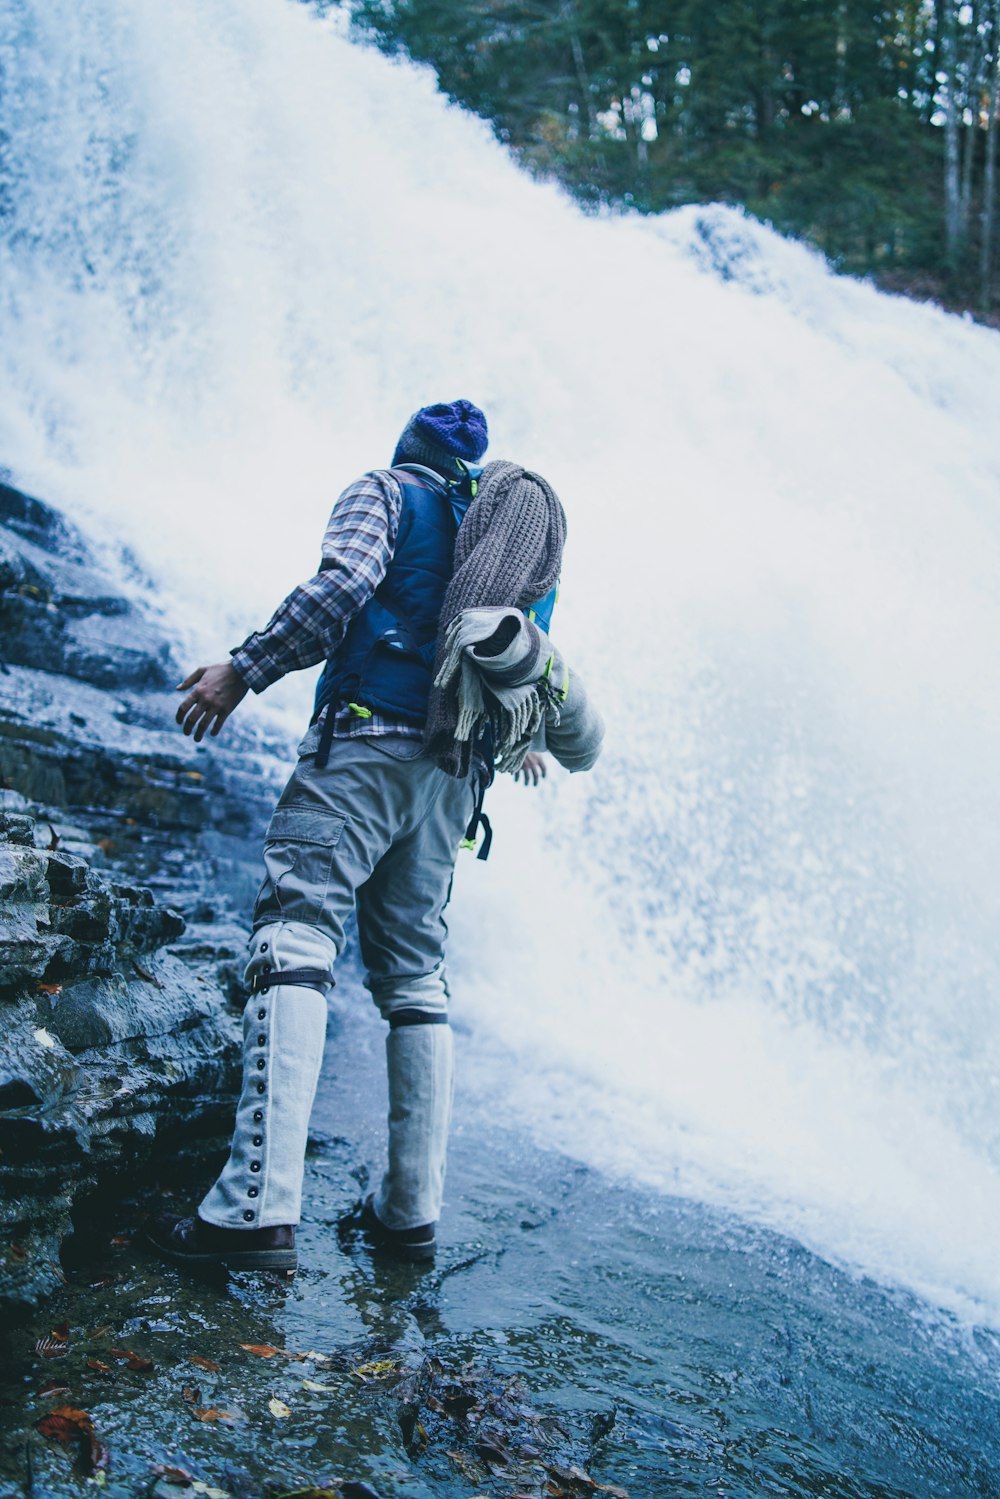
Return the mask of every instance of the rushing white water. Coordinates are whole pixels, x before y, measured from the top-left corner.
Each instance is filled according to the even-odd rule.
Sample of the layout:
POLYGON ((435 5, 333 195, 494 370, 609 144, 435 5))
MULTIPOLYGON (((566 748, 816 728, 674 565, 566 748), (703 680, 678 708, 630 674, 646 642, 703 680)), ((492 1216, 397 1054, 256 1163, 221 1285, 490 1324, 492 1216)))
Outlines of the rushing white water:
MULTIPOLYGON (((1000 337, 974 325, 831 276, 822 261, 732 211, 687 209, 655 221, 583 218, 558 192, 521 177, 481 125, 443 103, 429 75, 349 45, 336 25, 287 0, 0 0, 0 458, 18 480, 135 547, 196 652, 216 659, 312 569, 331 497, 357 473, 387 461, 395 435, 416 405, 467 394, 489 411, 493 453, 542 469, 565 498, 572 526, 555 634, 607 710, 607 755, 593 776, 492 792, 497 839, 490 864, 462 867, 453 914, 453 976, 468 1078, 491 1111, 506 1110, 580 1158, 784 1228, 821 1252, 1000 1326, 1000 1025, 997 1020, 1000 712, 998 568, 1000 337)), ((269 693, 286 715, 301 716, 308 686, 296 680, 269 693)))

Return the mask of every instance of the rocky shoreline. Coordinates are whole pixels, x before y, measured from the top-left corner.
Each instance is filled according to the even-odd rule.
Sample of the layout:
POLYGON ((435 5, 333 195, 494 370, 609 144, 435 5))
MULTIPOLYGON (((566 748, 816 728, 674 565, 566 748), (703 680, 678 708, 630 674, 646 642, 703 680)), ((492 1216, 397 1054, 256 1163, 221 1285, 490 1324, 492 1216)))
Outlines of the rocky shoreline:
POLYGON ((49 504, 0 483, 0 1025, 0 1311, 16 1319, 39 1305, 64 1279, 60 1258, 74 1229, 79 1239, 102 1192, 159 1160, 223 1143, 238 1077, 241 954, 245 935, 239 923, 256 882, 261 833, 283 773, 275 746, 242 725, 209 752, 184 738, 172 723, 179 664, 167 634, 148 608, 127 593, 79 530, 49 504))

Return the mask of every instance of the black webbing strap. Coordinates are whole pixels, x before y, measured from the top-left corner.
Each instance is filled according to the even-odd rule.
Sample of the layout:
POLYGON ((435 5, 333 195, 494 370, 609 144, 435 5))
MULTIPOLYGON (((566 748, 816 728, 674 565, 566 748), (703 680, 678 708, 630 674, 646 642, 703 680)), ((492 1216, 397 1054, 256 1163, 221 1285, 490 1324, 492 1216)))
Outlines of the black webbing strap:
POLYGON ((301 986, 315 988, 335 986, 335 979, 325 970, 303 968, 269 971, 255 974, 249 986, 251 993, 266 993, 270 988, 282 986, 301 986))
POLYGON ((423 1025, 448 1025, 448 1018, 446 1013, 438 1011, 429 1011, 416 1008, 402 1008, 391 1013, 389 1017, 389 1024, 391 1029, 410 1026, 423 1025))
POLYGON ((483 842, 477 853, 477 859, 483 861, 488 858, 492 841, 492 829, 490 821, 483 811, 484 797, 490 781, 484 776, 479 783, 476 804, 462 843, 461 847, 474 848, 478 829, 481 824, 484 830, 483 842))
POLYGON ((336 704, 332 700, 328 702, 315 759, 316 768, 326 768, 328 761, 334 733, 336 710, 336 704))

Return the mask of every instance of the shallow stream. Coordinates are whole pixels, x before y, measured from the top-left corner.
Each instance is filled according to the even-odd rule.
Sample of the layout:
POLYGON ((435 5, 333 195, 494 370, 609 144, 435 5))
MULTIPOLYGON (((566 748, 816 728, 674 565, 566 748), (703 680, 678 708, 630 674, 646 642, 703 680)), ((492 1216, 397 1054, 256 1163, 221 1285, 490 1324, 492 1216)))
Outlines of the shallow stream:
MULTIPOLYGON (((384 1499, 471 1499, 471 1495, 600 1495, 603 1483, 639 1499, 713 1495, 931 1499, 1000 1493, 1000 1344, 995 1336, 960 1326, 912 1299, 838 1270, 786 1239, 710 1209, 611 1182, 596 1172, 527 1143, 515 1128, 483 1124, 483 1100, 459 1093, 442 1249, 432 1270, 380 1266, 336 1230, 379 1157, 384 1092, 380 1026, 348 974, 338 990, 309 1161, 300 1271, 293 1281, 189 1279, 145 1256, 133 1238, 143 1203, 113 1209, 55 1305, 10 1336, 4 1361, 0 1493, 57 1496, 92 1492, 97 1481, 109 1495, 260 1495, 367 1482, 384 1499), (33 1423, 64 1406, 89 1413, 99 1446, 96 1478, 86 1475, 96 1449, 44 1439, 33 1423)), ((184 1182, 166 1188, 181 1207, 196 1199, 184 1182)))

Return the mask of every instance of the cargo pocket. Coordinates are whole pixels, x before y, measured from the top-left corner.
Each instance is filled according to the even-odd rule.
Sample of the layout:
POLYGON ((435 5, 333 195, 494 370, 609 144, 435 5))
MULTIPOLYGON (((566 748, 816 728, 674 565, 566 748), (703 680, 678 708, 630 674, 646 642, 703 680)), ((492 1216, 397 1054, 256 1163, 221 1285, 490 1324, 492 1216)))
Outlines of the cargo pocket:
POLYGON ((320 919, 329 889, 335 850, 347 821, 344 814, 308 806, 298 806, 293 803, 276 809, 267 830, 264 847, 265 876, 255 908, 255 925, 264 920, 291 920, 315 923, 320 919))

